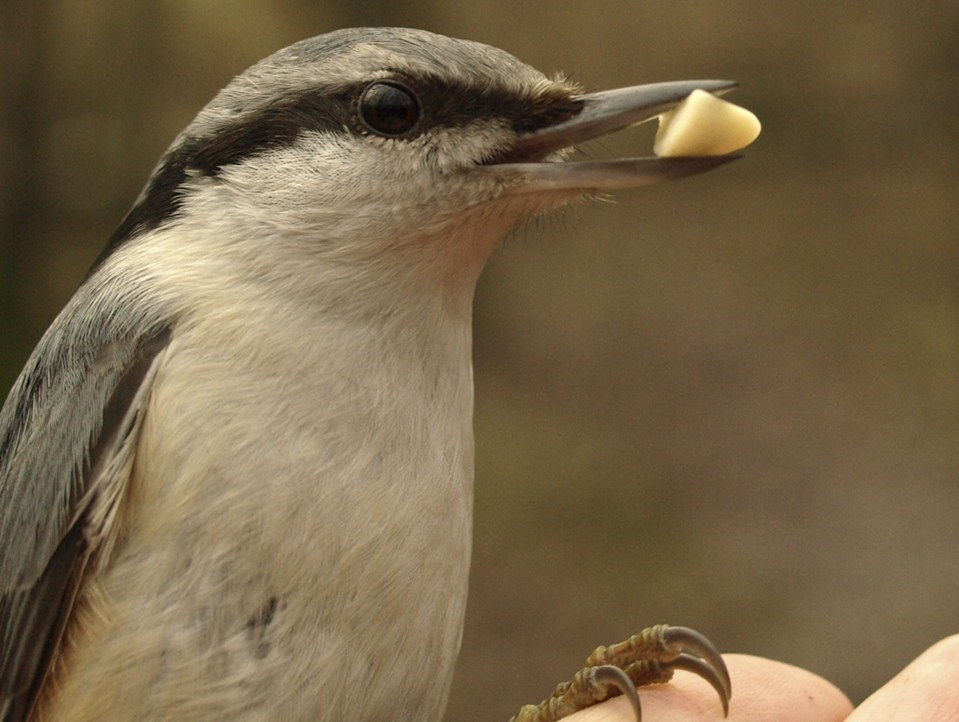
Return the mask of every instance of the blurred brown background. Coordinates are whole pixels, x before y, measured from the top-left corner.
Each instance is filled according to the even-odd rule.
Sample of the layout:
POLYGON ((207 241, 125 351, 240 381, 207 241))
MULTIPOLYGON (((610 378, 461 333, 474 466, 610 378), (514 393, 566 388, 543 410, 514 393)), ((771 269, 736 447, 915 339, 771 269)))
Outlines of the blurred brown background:
MULTIPOLYGON (((0 389, 8 389, 28 353, 135 197, 158 155, 215 91, 252 62, 294 40, 345 25, 407 24, 501 46, 546 72, 564 70, 591 89, 696 77, 732 77, 743 83, 735 99, 757 112, 766 128, 742 161, 706 176, 617 196, 615 204, 590 202, 522 232, 495 256, 479 287, 476 309, 477 542, 468 622, 448 720, 502 719, 573 672, 592 648, 660 620, 697 627, 725 649, 773 656, 823 673, 859 700, 935 639, 959 630, 959 78, 959 3, 905 2, 623 0, 447 2, 168 0, 161 2, 20 0, 0 7, 0 389)), ((595 155, 646 153, 651 135, 639 129, 602 143, 595 155)))

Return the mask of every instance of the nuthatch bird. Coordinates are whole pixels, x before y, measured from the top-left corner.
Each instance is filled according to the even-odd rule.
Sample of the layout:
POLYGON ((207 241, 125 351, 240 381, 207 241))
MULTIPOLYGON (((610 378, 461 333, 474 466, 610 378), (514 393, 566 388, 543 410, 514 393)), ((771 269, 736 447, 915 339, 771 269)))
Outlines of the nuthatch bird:
MULTIPOLYGON (((661 114, 697 88, 720 94, 735 85, 725 81, 675 82, 586 94, 562 79, 551 79, 496 48, 409 29, 355 29, 334 32, 284 48, 237 77, 177 137, 93 267, 28 359, 0 414, 0 717, 5 721, 358 721, 441 719, 461 638, 470 558, 473 473, 471 311, 475 282, 488 256, 518 223, 583 195, 695 174, 726 162, 730 157, 565 161, 568 147, 661 114)), ((689 630, 663 627, 635 658, 695 670, 728 699, 728 677, 707 642, 689 630)), ((584 685, 604 685, 628 664, 622 649, 596 662, 584 685)))

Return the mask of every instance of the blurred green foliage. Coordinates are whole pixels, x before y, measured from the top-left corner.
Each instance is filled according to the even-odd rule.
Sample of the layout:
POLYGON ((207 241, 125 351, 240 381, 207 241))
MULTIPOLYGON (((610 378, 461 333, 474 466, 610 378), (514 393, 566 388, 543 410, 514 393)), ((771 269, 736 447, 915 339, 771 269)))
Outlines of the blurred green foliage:
MULTIPOLYGON (((764 135, 739 163, 710 175, 618 197, 618 204, 586 203, 523 232, 494 258, 479 287, 476 313, 477 523, 473 586, 464 648, 448 719, 503 718, 571 673, 592 648, 660 620, 698 627, 723 647, 783 658, 828 676, 858 699, 928 644, 957 628, 959 617, 959 169, 958 4, 945 2, 693 2, 689 0, 487 3, 205 0, 53 2, 6 2, 0 13, 0 387, 8 388, 32 347, 126 211, 166 144, 232 75, 284 44, 337 27, 358 24, 412 25, 501 46, 546 72, 563 70, 590 88, 694 77, 734 77, 743 84, 736 97, 764 120, 764 135)), ((649 139, 639 131, 603 141, 595 154, 645 154, 649 139)))

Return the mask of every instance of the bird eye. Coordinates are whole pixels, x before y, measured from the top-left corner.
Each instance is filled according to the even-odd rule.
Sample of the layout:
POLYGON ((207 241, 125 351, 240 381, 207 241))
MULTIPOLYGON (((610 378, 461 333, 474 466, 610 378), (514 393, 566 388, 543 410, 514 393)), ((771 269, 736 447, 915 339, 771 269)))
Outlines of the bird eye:
POLYGON ((359 98, 357 109, 359 118, 363 125, 375 134, 386 137, 398 137, 409 133, 417 124, 423 112, 419 100, 412 90, 396 82, 377 81, 367 86, 359 98))

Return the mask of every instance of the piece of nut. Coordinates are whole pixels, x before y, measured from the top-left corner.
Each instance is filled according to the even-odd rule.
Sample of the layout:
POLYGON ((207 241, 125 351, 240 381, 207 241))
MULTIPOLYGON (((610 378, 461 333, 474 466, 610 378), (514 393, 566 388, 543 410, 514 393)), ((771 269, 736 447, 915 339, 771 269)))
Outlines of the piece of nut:
POLYGON ((741 149, 754 141, 760 133, 761 125, 757 117, 749 111, 702 90, 697 89, 670 111, 659 116, 659 125, 653 148, 655 154, 662 157, 685 156, 708 156, 723 155, 741 149))

